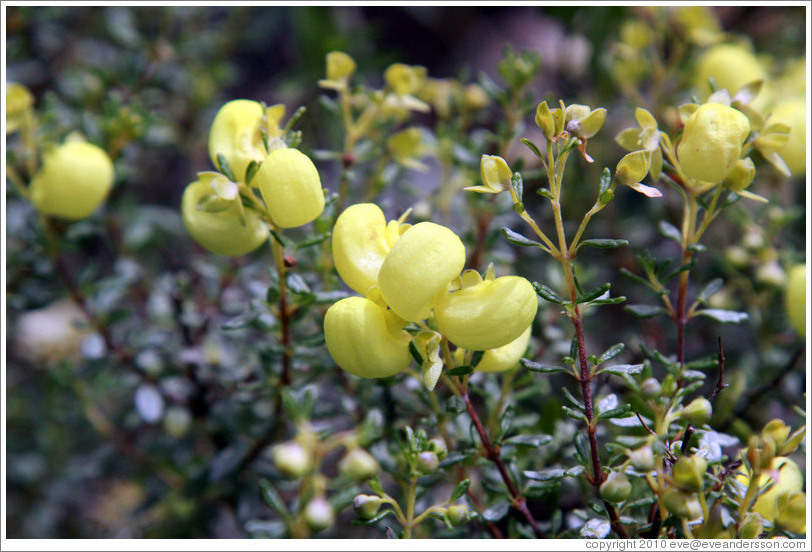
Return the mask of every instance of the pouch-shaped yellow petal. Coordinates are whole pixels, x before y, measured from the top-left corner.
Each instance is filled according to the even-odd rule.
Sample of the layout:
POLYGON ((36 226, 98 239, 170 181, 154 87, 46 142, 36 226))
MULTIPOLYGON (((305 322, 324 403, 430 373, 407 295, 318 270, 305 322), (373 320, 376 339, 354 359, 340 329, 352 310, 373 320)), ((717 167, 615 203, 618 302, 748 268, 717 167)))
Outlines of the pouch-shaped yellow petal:
POLYGON ((515 368, 527 349, 531 335, 532 325, 530 325, 518 338, 504 346, 486 351, 481 360, 475 369, 480 372, 503 372, 515 368))
POLYGON ((324 195, 318 171, 310 158, 298 150, 290 148, 275 149, 266 157, 252 183, 258 186, 267 205, 272 219, 280 228, 289 228, 301 226, 310 222, 321 214, 325 204, 324 195))
POLYGON ((214 253, 227 256, 238 256, 246 254, 256 249, 268 239, 268 227, 254 210, 245 209, 245 226, 239 210, 238 199, 227 208, 217 212, 208 212, 197 208, 200 201, 206 197, 214 194, 212 187, 206 182, 198 180, 188 185, 183 194, 181 207, 182 219, 187 230, 202 247, 214 253))
POLYGON ((732 97, 744 85, 765 78, 765 70, 754 54, 749 50, 737 44, 719 44, 710 48, 702 54, 697 66, 695 76, 698 87, 706 94, 710 93, 709 79, 713 78, 718 89, 727 89, 732 97))
POLYGON ((30 191, 30 198, 37 210, 44 214, 71 220, 83 219, 91 215, 107 197, 114 179, 114 166, 106 152, 97 146, 86 142, 76 141, 63 144, 44 154, 42 166, 31 182, 30 191))
POLYGON ((484 280, 479 284, 446 293, 439 298, 434 308, 438 330, 456 345, 468 350, 487 350, 500 348, 519 338, 531 324, 536 314, 538 306, 538 298, 529 281, 519 276, 505 276, 491 280, 484 280))
POLYGON ((742 146, 750 131, 749 121, 743 113, 731 107, 719 104, 708 103, 701 106, 692 114, 686 123, 682 139, 677 147, 677 154, 683 170, 688 177, 704 182, 721 182, 731 171, 741 156, 742 146))
POLYGON ((447 228, 430 222, 422 222, 409 228, 395 243, 381 266, 378 276, 378 283, 383 299, 397 315, 408 321, 417 321, 428 318, 436 296, 447 288, 452 279, 458 277, 465 263, 465 247, 457 235, 447 228))
POLYGON ((338 218, 334 227, 332 237, 332 248, 335 265, 339 275, 350 288, 365 296, 371 286, 377 284, 379 270, 392 246, 387 239, 387 227, 384 213, 377 205, 369 203, 353 205, 344 210, 338 218))
POLYGON ((339 301, 328 309, 324 322, 325 339, 328 350, 338 366, 356 376, 364 378, 382 378, 394 375, 405 369, 412 359, 409 350, 410 337, 402 328, 399 320, 388 311, 368 299, 361 297, 349 297, 339 301))
POLYGON ((223 105, 214 118, 210 131, 208 143, 209 154, 213 164, 221 170, 217 158, 218 153, 223 155, 233 172, 236 179, 241 182, 245 177, 246 170, 251 161, 261 162, 267 154, 263 145, 260 130, 263 114, 262 106, 259 102, 248 100, 233 100, 223 105))
MULTIPOLYGON (((777 501, 782 495, 795 493, 803 491, 803 476, 800 469, 796 463, 785 457, 776 457, 772 462, 770 470, 761 474, 758 481, 760 488, 766 487, 771 482, 770 488, 758 497, 751 510, 758 513, 766 520, 773 523, 777 514, 777 501)), ((745 485, 749 485, 749 479, 743 471, 739 471, 735 478, 745 485)))

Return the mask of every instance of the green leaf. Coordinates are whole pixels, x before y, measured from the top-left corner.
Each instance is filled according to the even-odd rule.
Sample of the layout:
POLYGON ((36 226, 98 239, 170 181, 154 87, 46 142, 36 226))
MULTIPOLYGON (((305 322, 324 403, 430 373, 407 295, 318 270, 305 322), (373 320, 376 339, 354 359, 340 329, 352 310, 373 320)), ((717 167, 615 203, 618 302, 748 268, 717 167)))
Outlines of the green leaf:
POLYGON ((471 374, 474 370, 474 367, 469 365, 460 365, 462 366, 457 366, 448 370, 446 375, 453 376, 463 376, 471 374))
POLYGON ((410 426, 406 426, 405 429, 406 437, 408 445, 411 451, 418 453, 420 452, 419 442, 417 437, 415 433, 410 426))
POLYGON ((588 302, 597 299, 608 292, 611 287, 611 283, 606 283, 602 285, 578 296, 575 302, 579 304, 588 302))
POLYGON ((629 364, 623 364, 606 367, 599 371, 612 374, 617 375, 622 377, 628 375, 635 375, 641 373, 643 369, 644 365, 642 363, 633 365, 629 364))
POLYGON ((288 289, 295 294, 306 294, 311 293, 310 287, 308 285, 300 274, 293 272, 288 272, 285 279, 288 289))
POLYGON ((218 152, 216 156, 217 164, 219 168, 221 173, 227 177, 230 181, 235 182, 239 182, 235 175, 226 158, 223 154, 218 152))
POLYGON ((288 247, 287 246, 285 241, 277 231, 273 229, 270 229, 270 233, 279 244, 284 248, 288 247))
POLYGON ((612 174, 609 168, 605 167, 602 172, 599 191, 599 196, 603 194, 608 190, 611 184, 612 178, 612 174))
POLYGON ((409 341, 409 350, 413 358, 417 364, 422 366, 423 362, 423 359, 417 347, 413 341, 409 341))
POLYGON ((482 515, 483 519, 487 522, 496 522, 504 518, 507 514, 509 510, 510 506, 508 502, 504 501, 496 504, 490 507, 484 511, 482 515))
POLYGON ((446 404, 446 411, 453 414, 459 414, 467 410, 466 406, 464 402, 461 398, 456 396, 451 396, 448 400, 446 404))
POLYGON ((587 246, 599 249, 609 249, 627 246, 629 244, 628 240, 622 239, 588 239, 580 242, 579 246, 587 246))
POLYGON ((554 290, 544 285, 533 281, 532 285, 537 294, 543 299, 549 302, 555 303, 560 305, 564 305, 565 301, 554 290))
POLYGON ((257 162, 256 160, 252 160, 249 164, 246 169, 245 178, 245 183, 250 184, 252 180, 261 166, 261 162, 257 162))
POLYGON ((651 283, 647 280, 631 272, 628 269, 622 268, 620 270, 621 275, 626 277, 639 284, 647 286, 651 286, 651 283))
POLYGON ((385 494, 380 482, 379 475, 375 474, 367 481, 368 485, 372 491, 380 496, 382 496, 385 494))
POLYGON ((290 515, 284 502, 281 497, 271 483, 267 479, 262 479, 259 481, 260 493, 261 497, 266 504, 276 512, 284 519, 290 519, 290 515))
POLYGON ((554 197, 551 191, 547 188, 542 187, 542 188, 537 189, 536 193, 541 196, 546 198, 550 200, 554 200, 554 197))
POLYGON ((527 470, 523 472, 524 476, 528 479, 535 481, 551 481, 560 480, 567 476, 566 470, 562 468, 549 468, 536 471, 527 470))
POLYGON ((547 444, 552 441, 552 436, 543 434, 541 435, 516 435, 504 441, 503 445, 516 445, 536 448, 547 444))
POLYGON ((568 368, 560 366, 542 364, 523 358, 519 360, 521 364, 531 371, 542 373, 553 373, 558 372, 572 374, 572 371, 568 368))
POLYGON ((581 412, 575 410, 566 406, 562 406, 562 411, 568 416, 572 418, 580 421, 587 422, 586 415, 581 412))
POLYGON ((685 366, 685 368, 691 370, 705 370, 714 369, 718 367, 719 363, 718 354, 713 354, 688 362, 685 366))
POLYGON ((456 500, 463 496, 467 491, 471 483, 470 479, 465 479, 459 482, 456 486, 451 495, 450 502, 456 500))
POLYGON ((538 147, 532 142, 525 138, 521 138, 521 142, 533 152, 538 158, 543 160, 544 158, 538 147))
POLYGON ((624 351, 626 347, 624 343, 617 343, 605 351, 598 360, 598 364, 600 364, 616 357, 624 351))
POLYGON ((511 186, 519 201, 521 201, 523 196, 523 180, 521 174, 518 172, 514 172, 511 179, 511 186))
POLYGON ((485 352, 486 351, 474 351, 470 362, 471 366, 475 368, 477 366, 478 366, 484 356, 485 352))
POLYGON ((665 221, 660 221, 658 228, 661 235, 666 238, 674 241, 678 243, 682 243, 682 235, 679 229, 673 225, 665 221))
POLYGON ((612 297, 601 299, 594 300, 590 302, 590 305, 594 306, 614 304, 618 304, 624 302, 627 298, 624 296, 620 296, 616 297, 612 297))
POLYGON ((684 271, 691 270, 698 262, 696 257, 693 257, 689 262, 665 274, 662 278, 663 281, 667 281, 684 271))
POLYGON ((562 387, 561 390, 564 396, 574 407, 584 413, 584 407, 579 399, 573 396, 571 392, 565 387, 562 387))
POLYGON ((317 235, 311 238, 305 240, 296 244, 296 249, 301 249, 312 246, 320 244, 327 240, 331 237, 331 232, 326 232, 317 235))
POLYGON ((520 246, 527 247, 541 247, 541 244, 529 239, 522 235, 506 227, 502 227, 501 231, 504 235, 509 243, 520 246))
POLYGON ((748 313, 721 309, 702 309, 695 314, 708 317, 722 323, 739 323, 749 318, 748 313))
POLYGON ((656 306, 652 305, 638 304, 633 305, 628 305, 624 308, 629 312, 639 318, 648 318, 653 317, 663 312, 663 308, 656 306))
POLYGON ((626 417, 631 414, 631 405, 627 404, 612 409, 605 412, 601 412, 598 416, 598 419, 608 419, 615 418, 626 417))
POLYGON ((711 297, 719 291, 720 291, 724 284, 723 278, 716 278, 710 282, 702 289, 697 297, 697 301, 702 304, 706 304, 710 297, 711 297))

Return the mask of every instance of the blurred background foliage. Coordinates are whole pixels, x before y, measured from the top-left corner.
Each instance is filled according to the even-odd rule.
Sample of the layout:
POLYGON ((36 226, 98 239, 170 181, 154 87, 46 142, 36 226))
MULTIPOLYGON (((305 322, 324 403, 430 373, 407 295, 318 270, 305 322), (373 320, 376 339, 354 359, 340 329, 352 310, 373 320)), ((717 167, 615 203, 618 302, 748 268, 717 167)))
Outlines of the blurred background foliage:
MULTIPOLYGON (((613 166, 623 153, 610 137, 630 123, 634 104, 619 94, 606 56, 622 22, 634 13, 629 7, 151 7, 5 7, 7 80, 24 84, 34 93, 43 135, 56 143, 76 129, 108 151, 116 162, 116 184, 104 216, 58 227, 65 249, 61 262, 51 259, 30 205, 6 191, 7 263, 7 525, 10 538, 119 537, 232 537, 281 535, 258 493, 258 477, 275 475, 262 447, 285 433, 271 411, 276 344, 266 336, 276 320, 256 303, 269 293, 268 252, 233 261, 202 254, 182 228, 178 207, 184 186, 201 170, 211 170, 205 142, 212 117, 225 101, 241 98, 310 108, 299 124, 307 151, 340 150, 340 127, 319 99, 326 52, 342 49, 358 61, 359 80, 380 87, 384 68, 395 61, 426 66, 430 76, 501 80, 497 68, 507 46, 540 54, 541 73, 530 85, 534 105, 543 99, 608 107, 610 116, 600 138, 589 142, 595 166, 573 165, 568 178, 592 184, 565 199, 576 212, 590 201, 603 166, 613 166), (57 274, 68 273, 84 291, 112 335, 83 339, 79 350, 31 356, 19 332, 23 313, 48 306, 66 294, 57 274)), ((708 250, 695 271, 697 286, 719 275, 729 283, 717 300, 723 307, 750 313, 750 323, 721 328, 710 321, 692 325, 688 359, 715 353, 719 334, 728 348, 729 389, 722 393, 712 426, 742 439, 775 416, 799 424, 790 406, 804 403, 803 343, 787 330, 781 303, 781 267, 804 260, 805 190, 801 180, 789 181, 767 171, 759 174, 760 193, 776 200, 769 206, 736 206, 705 240, 708 250), (779 272, 765 272, 763 266, 775 260, 779 272)), ((303 316, 297 329, 300 369, 297 385, 318 392, 315 417, 336 431, 363 421, 389 433, 386 422, 365 419, 364 405, 384 403, 383 420, 425 421, 428 411, 422 389, 394 398, 385 384, 349 383, 325 361, 318 316, 303 316)), ((676 258, 679 248, 656 232, 658 220, 677 220, 676 203, 648 201, 636 194, 620 194, 593 232, 630 239, 632 247, 610 258, 598 251, 584 277, 613 279, 620 267, 639 271, 634 255, 647 247, 662 257, 676 258)), ((802 8, 728 7, 715 10, 723 29, 748 38, 756 50, 776 61, 803 54, 805 32, 802 8)), ((634 352, 639 342, 660 346, 672 339, 673 327, 636 320, 618 307, 586 320, 591 350, 602 350, 620 339, 606 331, 606 315, 634 352)), ((558 277, 546 264, 502 242, 497 228, 516 224, 508 209, 490 224, 489 259, 529 278, 555 282, 558 277)), ((522 420, 532 429, 554 434, 562 423, 557 388, 566 381, 552 377, 540 381, 517 404, 541 416, 522 420)), ((407 198, 389 197, 388 216, 400 215, 411 202, 429 198, 440 178, 435 160, 428 160, 430 173, 406 179, 407 198)), ((567 354, 570 342, 553 323, 557 310, 543 305, 533 340, 540 354, 567 354)), ((476 239, 466 204, 457 199, 452 223, 470 244, 476 239)), ((338 524, 326 537, 381 536, 370 528, 338 524)), ((324 187, 335 191, 338 168, 334 162, 320 163, 324 187)), ((623 280, 615 292, 637 303, 651 298, 623 280)), ((560 430, 546 461, 561 459, 568 441, 560 430)), ((298 263, 314 267, 318 247, 296 250, 298 263)), ((499 114, 491 108, 476 124, 495 132, 499 114)), ((467 156, 475 179, 480 153, 475 139, 467 156)), ((529 192, 540 183, 525 177, 529 210, 541 201, 529 192)), ((310 277, 295 291, 305 297, 318 283, 310 277)), ((530 163, 518 145, 507 159, 530 163)), ((84 318, 70 309, 50 317, 84 318)), ((499 392, 483 383, 482 398, 499 392)), ((621 391, 605 380, 603 394, 621 391)), ((536 501, 541 519, 553 514, 536 501)), ((348 493, 335 493, 342 509, 348 493)), ((433 115, 421 116, 420 122, 430 127, 433 115)), ((294 241, 313 236, 293 231, 294 241)), ((350 486, 348 497, 364 489, 350 486)))

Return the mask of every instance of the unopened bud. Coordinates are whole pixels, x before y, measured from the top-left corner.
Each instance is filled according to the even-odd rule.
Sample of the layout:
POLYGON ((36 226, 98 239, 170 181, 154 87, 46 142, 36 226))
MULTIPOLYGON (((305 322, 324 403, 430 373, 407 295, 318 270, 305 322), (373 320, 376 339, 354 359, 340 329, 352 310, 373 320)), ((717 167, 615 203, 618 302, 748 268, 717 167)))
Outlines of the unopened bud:
POLYGON ((755 539, 759 537, 763 531, 764 520, 760 514, 753 512, 749 512, 744 518, 743 522, 740 526, 738 536, 743 539, 755 539))
POLYGON ((670 374, 664 378, 662 385, 662 395, 665 397, 669 397, 673 395, 677 389, 677 385, 674 376, 670 374))
POLYGON ((362 480, 371 477, 377 473, 379 467, 378 463, 374 457, 366 451, 360 448, 355 448, 348 451, 339 464, 338 468, 340 473, 354 480, 362 480))
POLYGON ((781 419, 774 419, 766 424, 762 431, 762 438, 765 444, 772 445, 773 450, 780 451, 786 442, 790 432, 790 427, 785 424, 781 419))
POLYGON ((653 378, 649 378, 642 382, 641 386, 641 390, 644 396, 649 399, 654 399, 660 397, 662 392, 662 387, 660 383, 657 379, 652 377, 653 378))
POLYGON ((366 520, 374 518, 377 514, 382 504, 382 500, 379 496, 360 494, 353 499, 353 509, 360 518, 366 520))
POLYGON ((681 457, 673 467, 673 478, 676 485, 682 490, 692 492, 701 491, 703 486, 704 476, 707 469, 707 462, 702 456, 681 457))
POLYGON ((315 532, 322 531, 333 525, 335 517, 333 509, 329 502, 323 496, 317 496, 308 503, 304 511, 304 517, 307 524, 310 529, 315 532))
POLYGON ((600 494, 603 499, 609 502, 616 503, 625 501, 631 495, 631 485, 626 476, 621 472, 611 472, 606 479, 600 486, 600 494))
POLYGON ((632 466, 639 472, 646 473, 652 471, 656 466, 656 458, 651 448, 647 446, 638 449, 630 453, 629 455, 632 466))
POLYGON ((682 409, 681 417, 689 423, 695 426, 702 426, 708 423, 712 414, 712 407, 710 402, 704 397, 700 397, 695 399, 682 409))
POLYGON ((670 512, 677 517, 691 521, 702 517, 702 507, 696 495, 687 493, 675 488, 671 488, 662 496, 662 503, 666 508, 670 512))
POLYGON ((471 519, 471 513, 466 505, 451 505, 447 511, 447 517, 452 526, 457 527, 464 525, 471 519))
POLYGON ((288 477, 297 478, 301 477, 307 473, 311 468, 312 464, 312 460, 311 456, 299 442, 292 441, 274 446, 272 450, 272 459, 278 470, 288 477))
POLYGON ((435 453, 440 461, 444 460, 446 458, 448 451, 446 443, 442 439, 438 438, 434 438, 428 441, 429 450, 435 453))
POLYGON ((439 458, 435 452, 425 451, 418 454, 416 465, 417 470, 423 475, 428 475, 436 472, 439 466, 439 458))

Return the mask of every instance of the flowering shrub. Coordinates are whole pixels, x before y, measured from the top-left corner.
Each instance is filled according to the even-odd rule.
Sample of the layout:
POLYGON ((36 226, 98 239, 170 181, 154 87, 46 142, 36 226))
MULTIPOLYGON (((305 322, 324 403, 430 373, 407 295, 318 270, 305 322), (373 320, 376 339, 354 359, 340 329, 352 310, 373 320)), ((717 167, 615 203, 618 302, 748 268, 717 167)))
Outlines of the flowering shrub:
MULTIPOLYGON (((9 366, 9 516, 16 536, 603 538, 800 538, 806 536, 804 362, 808 300, 805 261, 806 81, 804 60, 765 61, 771 55, 802 55, 797 43, 762 53, 723 27, 710 7, 618 8, 618 34, 587 36, 600 56, 570 89, 547 88, 545 55, 506 48, 494 72, 441 78, 426 66, 377 60, 352 41, 318 56, 318 78, 302 68, 295 95, 283 88, 221 92, 209 73, 227 73, 227 56, 196 36, 179 36, 174 47, 157 40, 155 59, 135 83, 120 78, 118 63, 75 75, 79 105, 73 110, 62 104, 70 86, 46 92, 35 82, 6 83, 9 366), (180 175, 148 167, 163 133, 185 161, 180 175), (178 192, 168 206, 149 205, 137 186, 155 181, 178 192), (173 126, 150 109, 170 101, 189 116, 173 126), (74 527, 71 500, 58 494, 74 491, 92 523, 74 527), (94 98, 107 102, 101 121, 83 114, 94 98), (31 488, 50 496, 46 504, 27 494, 31 488), (174 69, 203 88, 170 78, 174 69)), ((149 27, 149 11, 109 9, 122 57, 149 27)), ((46 11, 14 11, 21 26, 48 23, 46 11)), ((274 12, 307 18, 333 9, 274 12)), ((235 26, 260 13, 233 9, 235 26)), ((200 12, 154 11, 170 21, 200 12)))

